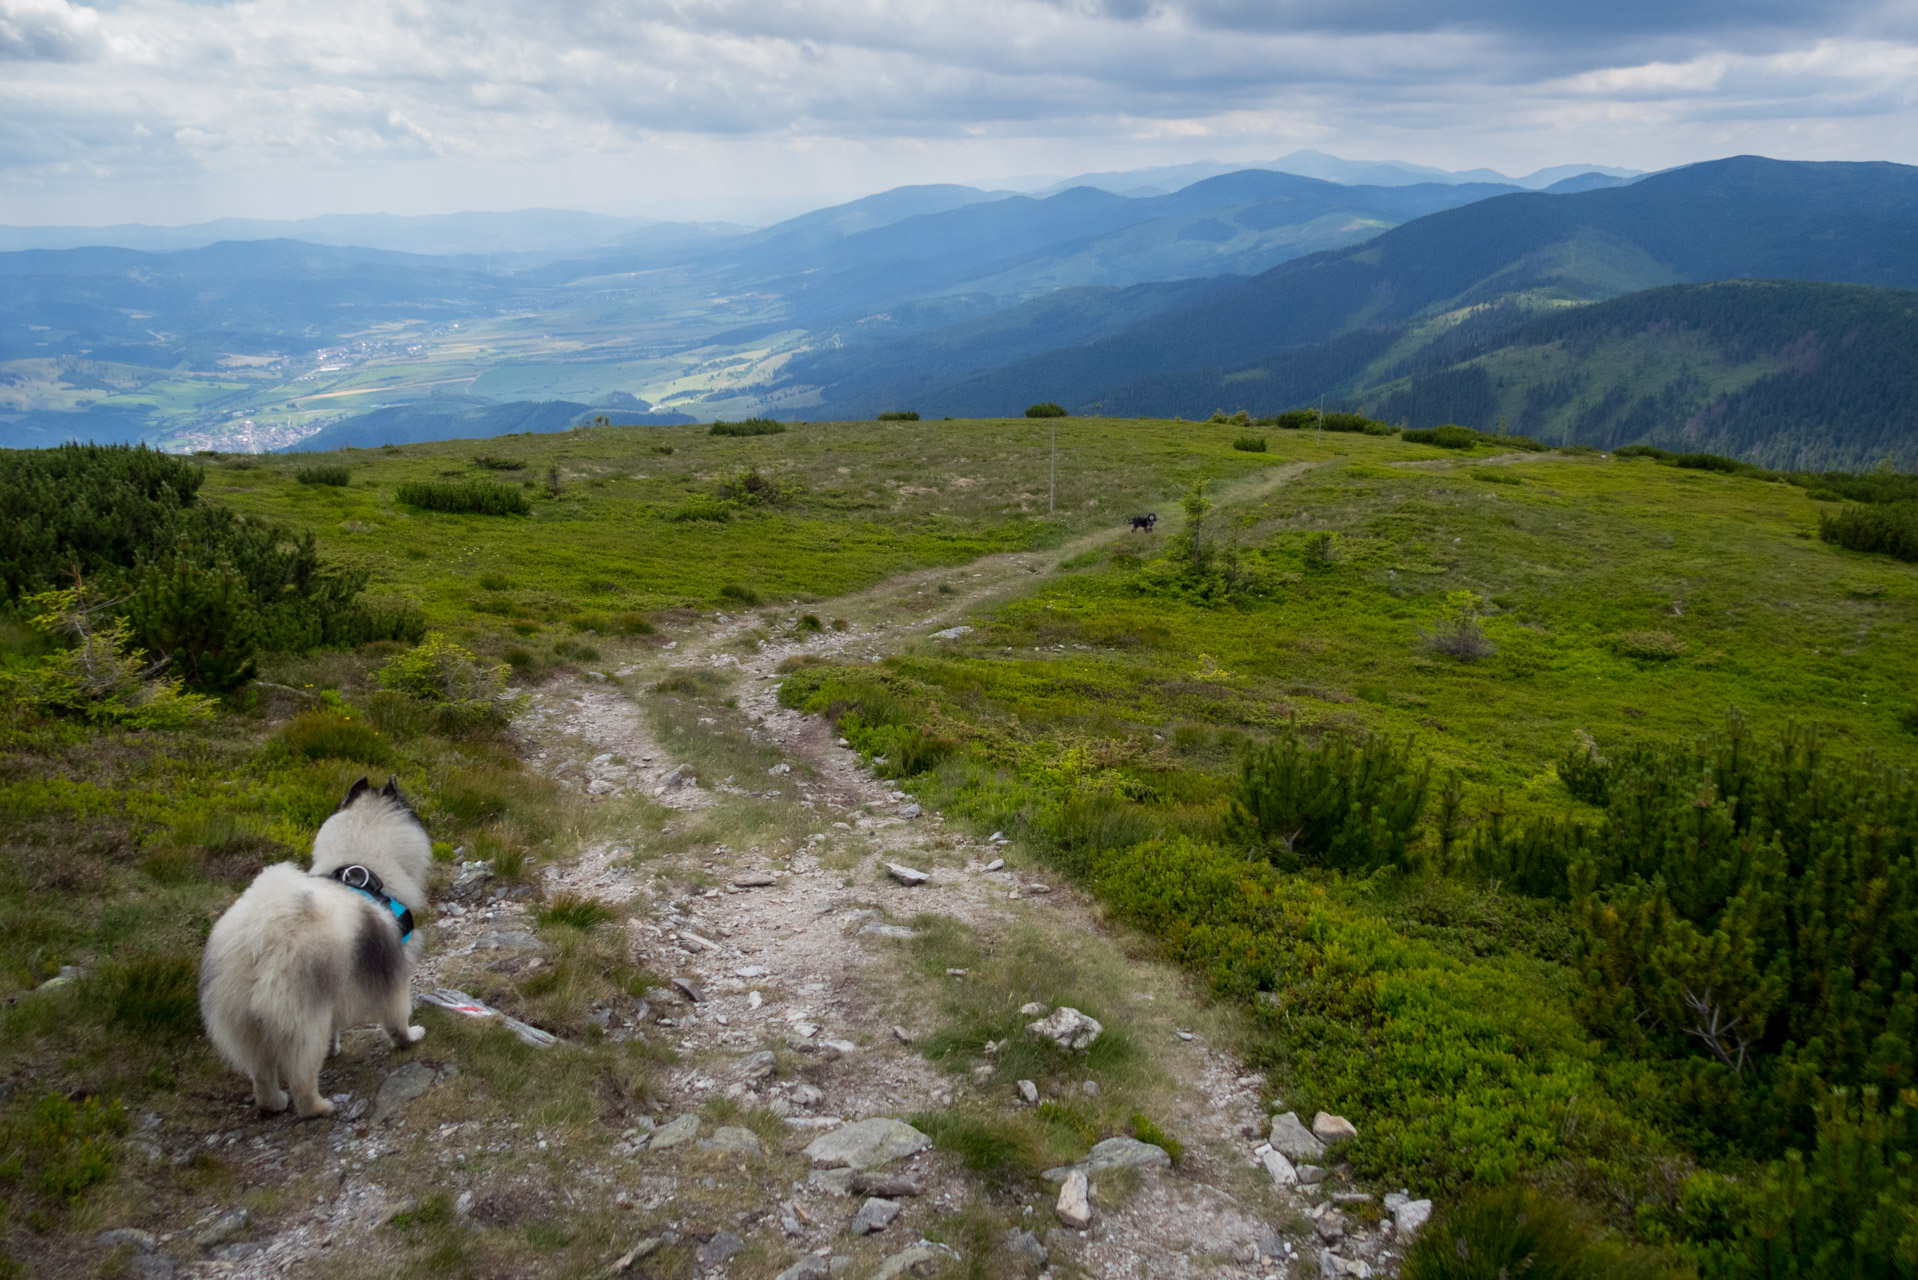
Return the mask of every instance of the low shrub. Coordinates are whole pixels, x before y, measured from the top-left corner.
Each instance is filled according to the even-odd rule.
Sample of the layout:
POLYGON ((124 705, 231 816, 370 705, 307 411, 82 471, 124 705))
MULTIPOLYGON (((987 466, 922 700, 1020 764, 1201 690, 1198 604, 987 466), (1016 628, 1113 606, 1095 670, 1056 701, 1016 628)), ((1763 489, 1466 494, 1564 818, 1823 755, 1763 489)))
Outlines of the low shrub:
POLYGON ((452 733, 504 726, 518 706, 506 688, 508 669, 504 664, 489 664, 439 632, 430 633, 412 650, 392 657, 378 672, 377 681, 384 690, 404 695, 431 707, 441 730, 452 733))
POLYGON ((1405 1280, 1588 1280, 1599 1277, 1591 1252, 1589 1231, 1573 1206, 1519 1185, 1475 1192, 1444 1211, 1425 1227, 1407 1255, 1403 1272, 1405 1280))
POLYGON ((763 417, 754 417, 735 422, 716 420, 711 426, 709 434, 714 436, 731 437, 752 437, 783 433, 787 430, 786 426, 774 419, 763 417))
POLYGON ((370 723, 347 712, 321 708, 301 713, 288 722, 276 737, 277 744, 291 755, 310 760, 336 759, 382 767, 390 763, 392 756, 390 744, 370 723))
POLYGON ((402 483, 397 490, 397 499, 407 505, 443 513, 494 515, 524 515, 530 512, 530 504, 521 490, 488 481, 475 480, 462 482, 421 481, 402 483))
POLYGON ((1025 417, 1034 419, 1053 418, 1069 416, 1065 408, 1054 402, 1042 402, 1028 406, 1025 412, 1025 417))
MULTIPOLYGON (((95 1096, 80 1102, 58 1093, 47 1093, 0 1132, 0 1148, 11 1153, 0 1165, 0 1177, 32 1189, 62 1208, 79 1200, 89 1190, 112 1176, 117 1137, 130 1127, 120 1100, 103 1101, 95 1096)), ((0 1253, 0 1270, 10 1266, 5 1255, 0 1253)), ((11 1274, 27 1275, 24 1269, 11 1274)))
POLYGON ((599 660, 602 655, 596 647, 569 639, 562 639, 554 643, 552 650, 555 656, 563 660, 579 662, 590 662, 599 660))
POLYGON ((722 479, 716 487, 716 496, 721 500, 747 506, 779 505, 790 502, 800 495, 802 488, 796 480, 762 473, 756 467, 722 479))
POLYGON ((1918 501, 1896 501, 1880 504, 1843 507, 1838 513, 1820 513, 1819 536, 1823 541, 1855 551, 1882 553, 1907 562, 1918 561, 1918 501))
POLYGON ((1736 474, 1746 465, 1733 458, 1701 452, 1670 455, 1666 460, 1673 466, 1684 469, 1713 471, 1725 474, 1736 474))
POLYGON ((699 696, 709 695, 725 688, 727 683, 726 678, 718 672, 709 668, 695 667, 675 670, 653 685, 654 692, 699 696))
POLYGON ((312 465, 295 468, 294 477, 299 484, 312 486, 347 487, 350 482, 350 469, 343 465, 312 465))
POLYGON ((1447 449, 1461 450, 1475 447, 1483 438, 1480 433, 1470 428, 1451 424, 1432 428, 1408 429, 1399 433, 1401 439, 1410 443, 1428 444, 1447 449))
POLYGON ((919 412, 908 410, 881 411, 877 416, 877 421, 920 421, 919 412))
POLYGON ((609 905, 596 899, 570 894, 562 894, 550 900, 538 908, 536 914, 540 923, 587 931, 618 919, 618 914, 609 905))
POLYGON ((1523 483, 1521 478, 1506 471, 1494 468, 1476 468, 1468 473, 1473 479, 1488 483, 1517 486, 1523 483))
POLYGON ((1383 866, 1409 867, 1430 788, 1430 763, 1414 761, 1409 740, 1399 745, 1374 734, 1353 739, 1329 735, 1316 746, 1288 731, 1243 753, 1226 831, 1285 870, 1312 865, 1367 873, 1383 866))
POLYGON ((490 454, 480 454, 473 459, 475 465, 485 470, 503 472, 523 470, 527 465, 524 460, 511 458, 490 454))
POLYGON ((1242 435, 1232 441, 1232 448, 1237 451, 1252 453, 1267 453, 1267 438, 1262 436, 1242 435))
POLYGON ((1613 451, 1614 458, 1647 458, 1660 461, 1668 460, 1675 456, 1671 452, 1653 446, 1640 444, 1619 447, 1613 451))
POLYGON ((1468 591, 1449 593, 1446 610, 1430 629, 1422 629, 1419 634, 1429 651, 1465 662, 1474 662, 1496 655, 1496 647, 1486 635, 1478 619, 1479 597, 1468 591))
POLYGON ((752 588, 737 584, 725 584, 720 587, 719 592, 720 597, 747 606, 756 606, 762 601, 760 595, 752 588))

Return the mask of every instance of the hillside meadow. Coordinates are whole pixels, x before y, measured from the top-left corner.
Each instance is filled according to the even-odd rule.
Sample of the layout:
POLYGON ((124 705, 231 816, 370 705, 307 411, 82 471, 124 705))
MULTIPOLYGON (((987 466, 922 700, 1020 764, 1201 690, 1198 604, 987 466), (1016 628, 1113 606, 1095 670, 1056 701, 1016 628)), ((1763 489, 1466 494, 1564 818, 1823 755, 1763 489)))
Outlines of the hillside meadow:
MULTIPOLYGON (((1909 768, 1918 751, 1910 656, 1918 567, 1818 540, 1822 502, 1780 481, 1573 450, 1444 449, 1385 436, 1270 429, 1253 450, 1240 423, 1060 419, 1056 502, 1048 506, 1052 424, 1019 420, 806 424, 737 437, 699 427, 621 428, 288 457, 201 456, 197 497, 364 574, 356 622, 308 629, 298 647, 200 667, 232 676, 179 714, 81 713, 48 694, 43 672, 69 644, 22 581, 5 630, 8 718, 0 746, 0 983, 4 1120, 21 1154, 4 1168, 6 1252, 24 1258, 142 1198, 184 1210, 238 1177, 216 1151, 185 1165, 142 1167, 125 1139, 149 1112, 181 1125, 228 1084, 198 1034, 192 974, 204 932, 258 865, 301 853, 347 783, 370 769, 400 773, 448 860, 476 852, 530 886, 541 863, 660 816, 643 803, 598 809, 528 767, 508 723, 527 689, 667 653, 703 613, 753 616, 760 638, 848 626, 834 604, 881 587, 951 593, 990 555, 1066 549, 1053 573, 1012 573, 951 633, 871 634, 871 662, 792 662, 781 701, 830 718, 875 770, 1086 887, 1138 948, 1182 962, 1209 997, 1239 1012, 1244 1059, 1268 1072, 1270 1101, 1352 1117, 1354 1175, 1470 1208, 1489 1188, 1527 1187, 1614 1274, 1909 1276, 1918 1259, 1912 1171, 1918 905, 1909 768), (1690 1036, 1654 991, 1688 992, 1700 936, 1725 990, 1740 989, 1746 1038, 1690 1036), (1748 921, 1733 904, 1787 899, 1836 839, 1850 853, 1821 883, 1850 960, 1816 952, 1796 906, 1748 921), (1779 806, 1777 776, 1826 806, 1815 838, 1779 806), (1615 923, 1628 916, 1657 944, 1637 947, 1615 923), (1147 510, 1161 517, 1150 535, 1122 527, 1147 510)), ((571 1124, 645 1091, 661 1060, 639 1045, 596 1042, 556 1073, 445 1021, 478 1097, 571 1124)), ((539 1025, 584 1036, 592 1002, 657 981, 558 915, 541 927, 562 951, 561 973, 488 987, 487 999, 539 1025)), ((724 687, 684 680, 706 715, 729 715, 724 687)))

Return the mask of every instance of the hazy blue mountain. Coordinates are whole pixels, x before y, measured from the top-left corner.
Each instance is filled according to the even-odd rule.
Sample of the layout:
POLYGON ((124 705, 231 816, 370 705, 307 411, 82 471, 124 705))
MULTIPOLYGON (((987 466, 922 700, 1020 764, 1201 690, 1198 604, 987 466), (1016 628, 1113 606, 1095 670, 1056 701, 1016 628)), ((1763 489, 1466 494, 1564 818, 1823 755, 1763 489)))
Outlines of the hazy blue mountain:
POLYGON ((1562 180, 1589 172, 1624 179, 1639 176, 1642 171, 1590 164, 1567 164, 1548 167, 1517 179, 1488 168, 1454 171, 1400 161, 1363 162, 1346 160, 1314 150, 1301 150, 1269 163, 1265 167, 1339 183, 1384 186, 1400 186, 1418 183, 1485 183, 1509 185, 1527 189, 1545 189, 1562 180))
POLYGON ((1206 370, 1234 371, 1293 347, 1324 342, 1363 328, 1406 326, 1472 306, 1508 303, 1516 320, 1533 309, 1596 301, 1666 284, 1750 277, 1836 281, 1899 287, 1918 286, 1918 168, 1889 164, 1805 163, 1738 157, 1654 175, 1627 186, 1567 195, 1524 193, 1500 196, 1418 218, 1359 246, 1292 261, 1190 306, 1161 313, 1107 338, 1036 357, 928 393, 921 411, 960 414, 1004 412, 1009 405, 1049 399, 1080 407, 1112 399, 1145 380, 1206 370))
POLYGON ((1661 288, 1541 317, 1418 361, 1408 373, 1356 391, 1351 398, 1378 416, 1420 427, 1452 421, 1490 431, 1504 421, 1510 430, 1555 443, 1581 443, 1604 449, 1635 443, 1740 456, 1777 468, 1868 469, 1887 456, 1909 470, 1918 460, 1918 291, 1790 281, 1737 281, 1661 288))
POLYGON ((413 216, 382 214, 326 215, 296 220, 223 219, 178 226, 127 224, 100 227, 0 226, 0 252, 91 247, 120 247, 155 252, 200 248, 223 241, 292 239, 320 245, 369 248, 439 256, 575 253, 600 246, 673 243, 745 232, 748 228, 724 224, 686 224, 555 209, 527 209, 503 212, 482 211, 413 216))
POLYGON ((161 367, 217 360, 223 354, 309 351, 371 326, 399 318, 461 318, 487 313, 520 293, 511 281, 434 258, 367 249, 318 246, 291 241, 225 242, 200 249, 161 254, 119 249, 34 250, 0 256, 0 361, 78 354, 95 360, 161 367))
POLYGON ((410 404, 383 407, 332 424, 281 452, 323 451, 349 447, 363 448, 466 438, 485 438, 520 432, 561 432, 601 415, 620 425, 668 425, 694 422, 687 415, 614 407, 595 407, 567 401, 521 401, 498 403, 470 396, 433 396, 410 404))

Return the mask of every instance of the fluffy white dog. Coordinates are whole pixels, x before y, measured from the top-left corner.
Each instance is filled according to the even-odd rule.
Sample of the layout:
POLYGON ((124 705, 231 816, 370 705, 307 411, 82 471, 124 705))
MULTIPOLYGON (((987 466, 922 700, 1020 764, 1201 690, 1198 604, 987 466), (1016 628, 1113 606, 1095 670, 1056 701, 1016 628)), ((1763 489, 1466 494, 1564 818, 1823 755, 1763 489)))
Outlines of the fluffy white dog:
POLYGON ((310 873, 291 862, 267 867, 213 927, 204 953, 199 982, 200 1008, 210 1039, 225 1061, 250 1077, 260 1110, 282 1112, 291 1098, 301 1118, 328 1115, 334 1107, 318 1090, 319 1069, 342 1029, 376 1021, 397 1047, 422 1039, 425 1029, 410 1024, 411 979, 422 951, 410 908, 425 905, 424 885, 431 866, 431 841, 392 778, 378 790, 362 777, 316 835, 310 873))

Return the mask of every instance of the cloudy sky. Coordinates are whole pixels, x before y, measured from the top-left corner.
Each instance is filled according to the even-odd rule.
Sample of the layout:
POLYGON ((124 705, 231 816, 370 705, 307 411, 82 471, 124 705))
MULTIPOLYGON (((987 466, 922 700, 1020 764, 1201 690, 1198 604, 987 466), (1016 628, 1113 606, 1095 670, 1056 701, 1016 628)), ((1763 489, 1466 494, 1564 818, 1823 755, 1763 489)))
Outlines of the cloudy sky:
POLYGON ((1212 159, 1257 162, 1308 146, 1344 156, 1523 172, 1573 160, 1648 169, 1746 151, 1790 158, 1918 160, 1918 0, 740 0, 238 0, 0 0, 0 223, 184 222, 219 216, 298 217, 331 212, 429 212, 545 206, 716 218, 913 182, 986 180, 1212 159))

